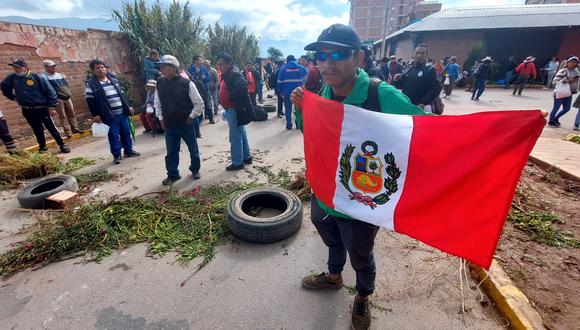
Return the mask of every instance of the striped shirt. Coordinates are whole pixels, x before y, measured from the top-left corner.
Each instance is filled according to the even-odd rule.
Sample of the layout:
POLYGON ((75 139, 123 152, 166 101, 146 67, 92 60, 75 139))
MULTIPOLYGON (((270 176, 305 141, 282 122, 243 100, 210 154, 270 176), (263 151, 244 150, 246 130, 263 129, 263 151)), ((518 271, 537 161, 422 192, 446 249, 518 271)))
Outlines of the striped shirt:
MULTIPOLYGON (((119 115, 123 113, 123 108, 121 98, 114 85, 108 79, 104 81, 99 80, 99 81, 104 91, 112 112, 115 115, 119 115)), ((87 83, 85 91, 85 98, 94 98, 93 90, 87 83)))
POLYGON ((68 86, 68 82, 66 80, 66 76, 63 74, 56 72, 54 74, 50 74, 46 73, 43 74, 46 78, 51 84, 54 88, 57 88, 61 86, 68 86))

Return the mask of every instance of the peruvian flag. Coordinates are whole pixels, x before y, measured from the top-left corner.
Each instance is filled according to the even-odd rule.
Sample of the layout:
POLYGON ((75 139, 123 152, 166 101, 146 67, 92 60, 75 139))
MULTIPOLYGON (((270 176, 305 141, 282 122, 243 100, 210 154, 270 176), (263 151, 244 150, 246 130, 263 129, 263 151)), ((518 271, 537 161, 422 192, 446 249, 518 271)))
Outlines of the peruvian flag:
POLYGON ((308 180, 317 198, 326 205, 353 218, 380 226, 409 236, 443 251, 469 260, 485 268, 489 267, 521 173, 531 151, 545 124, 541 111, 503 111, 454 116, 410 116, 379 113, 321 98, 313 93, 305 92, 303 101, 304 145, 308 180))

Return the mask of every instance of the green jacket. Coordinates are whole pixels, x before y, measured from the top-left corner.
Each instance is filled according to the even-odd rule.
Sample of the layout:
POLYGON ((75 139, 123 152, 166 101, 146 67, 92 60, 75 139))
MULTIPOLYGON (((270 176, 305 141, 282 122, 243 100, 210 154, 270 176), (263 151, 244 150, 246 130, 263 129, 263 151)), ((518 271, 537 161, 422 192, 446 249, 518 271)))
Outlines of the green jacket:
MULTIPOLYGON (((412 104, 408 97, 391 85, 383 81, 378 87, 378 96, 380 108, 382 113, 409 115, 421 115, 426 114, 422 109, 412 104)), ((343 103, 359 107, 363 105, 368 95, 369 77, 367 73, 361 69, 356 70, 357 79, 351 93, 344 99, 343 103)), ((352 218, 335 210, 325 205, 318 200, 320 207, 328 214, 334 217, 339 217, 349 219, 352 218)), ((327 84, 320 92, 321 96, 327 99, 331 99, 332 95, 332 88, 327 84)), ((302 124, 303 120, 301 112, 296 112, 296 121, 299 128, 302 129, 302 124)))

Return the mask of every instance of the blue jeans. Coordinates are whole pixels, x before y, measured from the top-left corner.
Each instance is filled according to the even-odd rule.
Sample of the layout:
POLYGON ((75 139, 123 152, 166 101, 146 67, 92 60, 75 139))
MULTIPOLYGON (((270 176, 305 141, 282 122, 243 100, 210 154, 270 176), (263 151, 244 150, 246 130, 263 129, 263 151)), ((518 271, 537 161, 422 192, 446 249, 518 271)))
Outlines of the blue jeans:
POLYGON ((263 90, 263 81, 257 81, 256 84, 258 99, 261 103, 263 100, 263 93, 262 88, 263 90))
POLYGON ((204 104, 204 112, 205 118, 209 119, 210 121, 214 120, 214 113, 211 106, 211 96, 209 91, 206 91, 205 95, 204 104))
POLYGON ((507 71, 505 75, 505 83, 504 88, 509 88, 510 84, 510 80, 512 79, 513 75, 513 70, 511 71, 507 71))
POLYGON ((472 95, 472 99, 479 99, 479 98, 485 90, 486 84, 487 81, 484 79, 476 79, 476 80, 472 95))
POLYGON ((108 139, 110 147, 110 151, 112 155, 116 158, 121 157, 121 150, 124 149, 125 153, 133 151, 131 131, 129 121, 129 117, 124 114, 118 114, 120 115, 115 115, 115 119, 104 123, 110 127, 108 134, 108 139))
POLYGON ((291 129, 293 125, 292 124, 292 103, 290 99, 290 94, 286 95, 284 94, 285 115, 286 117, 286 128, 291 129))
POLYGON ((572 102, 572 96, 570 96, 565 98, 557 99, 554 95, 554 103, 553 108, 550 114, 549 121, 549 122, 553 123, 557 123, 561 117, 565 114, 570 111, 572 102), (561 106, 563 107, 562 111, 558 112, 561 106))
POLYGON ((580 128, 580 109, 579 109, 576 116, 574 124, 574 126, 576 129, 580 128))
POLYGON ((251 156, 249 143, 247 137, 245 126, 238 126, 236 110, 234 109, 225 109, 225 116, 228 123, 229 129, 229 138, 231 149, 231 157, 233 166, 238 166, 242 164, 244 160, 250 159, 251 156))
POLYGON ((179 155, 181 143, 181 139, 183 139, 188 148, 190 156, 190 165, 189 170, 193 173, 198 172, 200 168, 200 156, 194 127, 196 120, 194 120, 194 124, 190 125, 185 125, 178 127, 167 127, 165 134, 165 138, 167 153, 165 161, 168 177, 172 177, 174 178, 179 177, 179 172, 178 168, 179 162, 179 155))
POLYGON ((333 274, 340 274, 346 262, 347 252, 350 257, 351 264, 356 273, 356 290, 359 296, 365 297, 373 293, 375 286, 376 269, 373 252, 374 240, 380 227, 357 220, 336 218, 329 215, 320 207, 314 194, 311 199, 311 219, 322 239, 329 251, 328 264, 328 271, 333 274))
POLYGON ((208 91, 213 105, 214 114, 217 114, 218 110, 219 98, 218 94, 218 90, 217 88, 213 90, 208 91))

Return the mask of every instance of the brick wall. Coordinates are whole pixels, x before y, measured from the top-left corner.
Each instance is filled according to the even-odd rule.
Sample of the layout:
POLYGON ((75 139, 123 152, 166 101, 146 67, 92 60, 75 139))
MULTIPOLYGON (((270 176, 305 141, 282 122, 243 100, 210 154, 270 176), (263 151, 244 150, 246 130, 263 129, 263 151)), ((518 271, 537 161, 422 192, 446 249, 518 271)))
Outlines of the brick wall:
MULTIPOLYGON (((41 62, 46 59, 51 59, 57 63, 57 71, 66 75, 68 81, 71 86, 72 98, 77 116, 80 122, 84 122, 86 128, 90 123, 90 114, 84 98, 84 85, 90 60, 97 58, 103 60, 110 65, 113 71, 121 77, 130 81, 137 87, 132 90, 133 98, 138 101, 143 99, 142 83, 139 79, 140 70, 131 54, 130 46, 127 40, 118 32, 95 30, 90 29, 86 31, 22 24, 0 22, 0 80, 4 78, 13 71, 7 64, 14 58, 22 58, 26 60, 31 71, 38 73, 45 72, 41 62)), ((12 134, 17 140, 20 147, 32 145, 36 143, 31 130, 21 114, 21 110, 16 103, 10 101, 2 95, 0 99, 0 107, 9 125, 12 134)))

